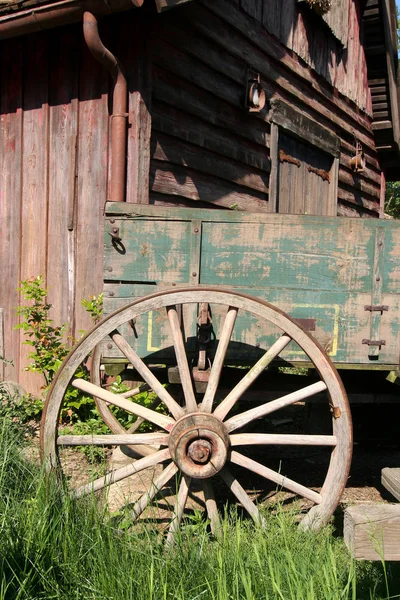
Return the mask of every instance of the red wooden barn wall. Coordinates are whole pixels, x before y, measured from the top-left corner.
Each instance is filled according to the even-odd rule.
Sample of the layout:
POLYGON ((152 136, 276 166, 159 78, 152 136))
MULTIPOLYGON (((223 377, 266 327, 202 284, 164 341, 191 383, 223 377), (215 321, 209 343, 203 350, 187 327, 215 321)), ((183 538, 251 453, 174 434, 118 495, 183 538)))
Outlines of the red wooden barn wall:
MULTIPOLYGON (((148 202, 152 203, 230 207, 244 202, 248 210, 268 210, 269 156, 270 128, 266 111, 258 115, 247 115, 242 108, 248 65, 260 72, 267 94, 280 97, 340 137, 339 213, 351 216, 376 216, 379 203, 380 171, 368 117, 362 109, 369 108, 369 92, 357 78, 357 103, 348 101, 292 51, 288 50, 251 15, 251 1, 199 0, 158 16, 150 6, 102 21, 101 37, 120 59, 128 76, 130 121, 127 152, 127 201, 148 202), (363 143, 368 165, 363 175, 354 175, 348 166, 354 150, 354 134, 363 143)), ((16 290, 21 280, 43 274, 56 323, 68 322, 71 337, 92 324, 80 301, 102 290, 103 236, 103 208, 107 198, 110 95, 111 84, 107 72, 91 57, 82 40, 80 24, 0 43, 0 145, 1 193, 0 212, 2 231, 0 241, 3 281, 0 291, 0 307, 5 309, 6 358, 14 361, 14 366, 6 365, 6 378, 19 380, 30 392, 37 392, 42 382, 32 374, 22 372, 29 348, 21 345, 23 333, 12 329, 17 322, 15 308, 21 301, 16 290)), ((354 81, 354 67, 347 66, 345 78, 339 66, 334 80, 354 81)), ((354 37, 354 56, 361 57, 360 41, 354 37)))

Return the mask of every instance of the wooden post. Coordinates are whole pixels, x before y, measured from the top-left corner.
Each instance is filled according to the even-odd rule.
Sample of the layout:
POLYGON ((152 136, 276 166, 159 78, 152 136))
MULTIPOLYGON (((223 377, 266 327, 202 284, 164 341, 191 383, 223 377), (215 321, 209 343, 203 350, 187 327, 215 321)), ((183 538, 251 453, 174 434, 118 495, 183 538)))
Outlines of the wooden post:
POLYGON ((400 505, 390 504, 365 504, 350 507, 345 510, 344 523, 344 540, 350 552, 355 559, 372 560, 400 560, 400 505))

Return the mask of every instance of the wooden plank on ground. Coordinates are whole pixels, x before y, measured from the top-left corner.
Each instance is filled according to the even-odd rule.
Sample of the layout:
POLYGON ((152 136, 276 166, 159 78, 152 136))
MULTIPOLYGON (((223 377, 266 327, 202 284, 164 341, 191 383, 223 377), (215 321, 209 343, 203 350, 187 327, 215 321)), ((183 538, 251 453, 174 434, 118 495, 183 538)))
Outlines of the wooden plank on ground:
POLYGON ((364 504, 346 508, 344 518, 344 540, 354 559, 395 561, 400 559, 400 505, 380 504, 364 504))
POLYGON ((400 468, 391 468, 387 467, 382 469, 381 476, 381 482, 384 487, 400 502, 400 468))

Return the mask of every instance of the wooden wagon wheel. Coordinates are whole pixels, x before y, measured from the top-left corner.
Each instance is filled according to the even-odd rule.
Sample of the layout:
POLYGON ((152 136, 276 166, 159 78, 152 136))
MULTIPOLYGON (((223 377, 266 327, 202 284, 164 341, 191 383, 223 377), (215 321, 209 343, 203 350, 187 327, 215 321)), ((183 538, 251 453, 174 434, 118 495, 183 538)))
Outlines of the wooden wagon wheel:
POLYGON ((180 471, 182 475, 167 541, 171 542, 180 524, 193 480, 197 479, 202 483, 207 511, 213 531, 217 531, 219 520, 213 488, 213 477, 218 474, 229 488, 238 501, 256 521, 260 512, 234 473, 237 465, 268 480, 281 487, 310 501, 313 505, 303 520, 303 526, 317 528, 326 523, 335 509, 347 480, 352 452, 351 418, 347 397, 337 372, 328 357, 315 340, 294 321, 274 306, 242 294, 200 286, 193 289, 164 291, 133 302, 110 315, 83 338, 67 358, 53 382, 44 410, 41 434, 42 453, 48 469, 59 468, 58 447, 69 445, 140 445, 150 449, 148 455, 77 489, 74 493, 79 496, 100 490, 111 484, 157 464, 164 464, 165 468, 134 506, 133 511, 138 518, 163 487, 180 471), (109 337, 163 402, 167 415, 151 410, 93 384, 79 379, 72 382, 75 387, 151 422, 160 432, 90 436, 58 436, 58 422, 65 392, 78 366, 105 336, 109 337), (181 406, 158 380, 119 331, 125 323, 147 313, 165 309, 168 320, 186 405, 181 406), (206 391, 199 404, 193 387, 189 365, 179 323, 177 306, 203 302, 225 307, 226 313, 221 325, 215 354, 206 391), (232 415, 232 409, 264 370, 274 361, 292 340, 304 350, 319 374, 320 380, 293 392, 232 415), (238 315, 243 313, 275 327, 279 333, 275 341, 218 404, 215 400, 221 374, 238 315), (318 492, 247 456, 241 449, 288 445, 326 447, 330 450, 329 467, 318 492), (332 413, 332 432, 328 435, 312 435, 239 432, 245 426, 281 409, 323 393, 332 413), (154 450, 155 443, 162 449, 154 450))
MULTIPOLYGON (((137 417, 133 425, 126 430, 122 424, 118 420, 110 409, 109 404, 97 396, 93 396, 99 414, 104 422, 114 434, 132 434, 136 432, 145 420, 143 417, 137 417)), ((102 387, 101 380, 101 373, 102 351, 101 346, 99 343, 93 350, 92 354, 91 369, 91 382, 98 387, 102 387)), ((145 456, 153 452, 152 448, 145 445, 131 445, 127 444, 131 452, 137 456, 145 456)), ((121 397, 134 399, 139 394, 143 391, 150 389, 148 385, 143 385, 121 394, 121 397)), ((161 402, 159 398, 156 398, 150 408, 154 411, 161 402)))

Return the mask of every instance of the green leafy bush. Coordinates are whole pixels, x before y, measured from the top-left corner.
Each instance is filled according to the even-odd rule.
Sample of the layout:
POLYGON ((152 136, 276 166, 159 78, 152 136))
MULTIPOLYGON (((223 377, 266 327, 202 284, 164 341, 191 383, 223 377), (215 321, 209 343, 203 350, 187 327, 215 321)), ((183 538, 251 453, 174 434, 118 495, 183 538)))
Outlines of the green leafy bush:
MULTIPOLYGON (((56 373, 70 350, 68 342, 66 335, 66 324, 56 325, 50 315, 52 305, 47 302, 48 289, 43 286, 43 276, 40 276, 22 281, 19 289, 25 302, 17 308, 17 313, 21 318, 20 324, 15 328, 22 329, 28 339, 24 343, 32 347, 32 351, 27 355, 30 361, 25 370, 39 373, 44 376, 45 384, 43 390, 44 398, 56 373)), ((61 415, 62 420, 74 422, 92 418, 92 412, 95 407, 93 398, 86 396, 76 388, 70 386, 67 391, 64 406, 61 415)), ((40 418, 43 407, 43 398, 36 398, 28 396, 20 403, 19 412, 30 418, 40 418)), ((102 293, 82 302, 96 322, 102 314, 102 293)), ((89 379, 89 373, 86 366, 82 365, 76 372, 76 377, 89 379)))

